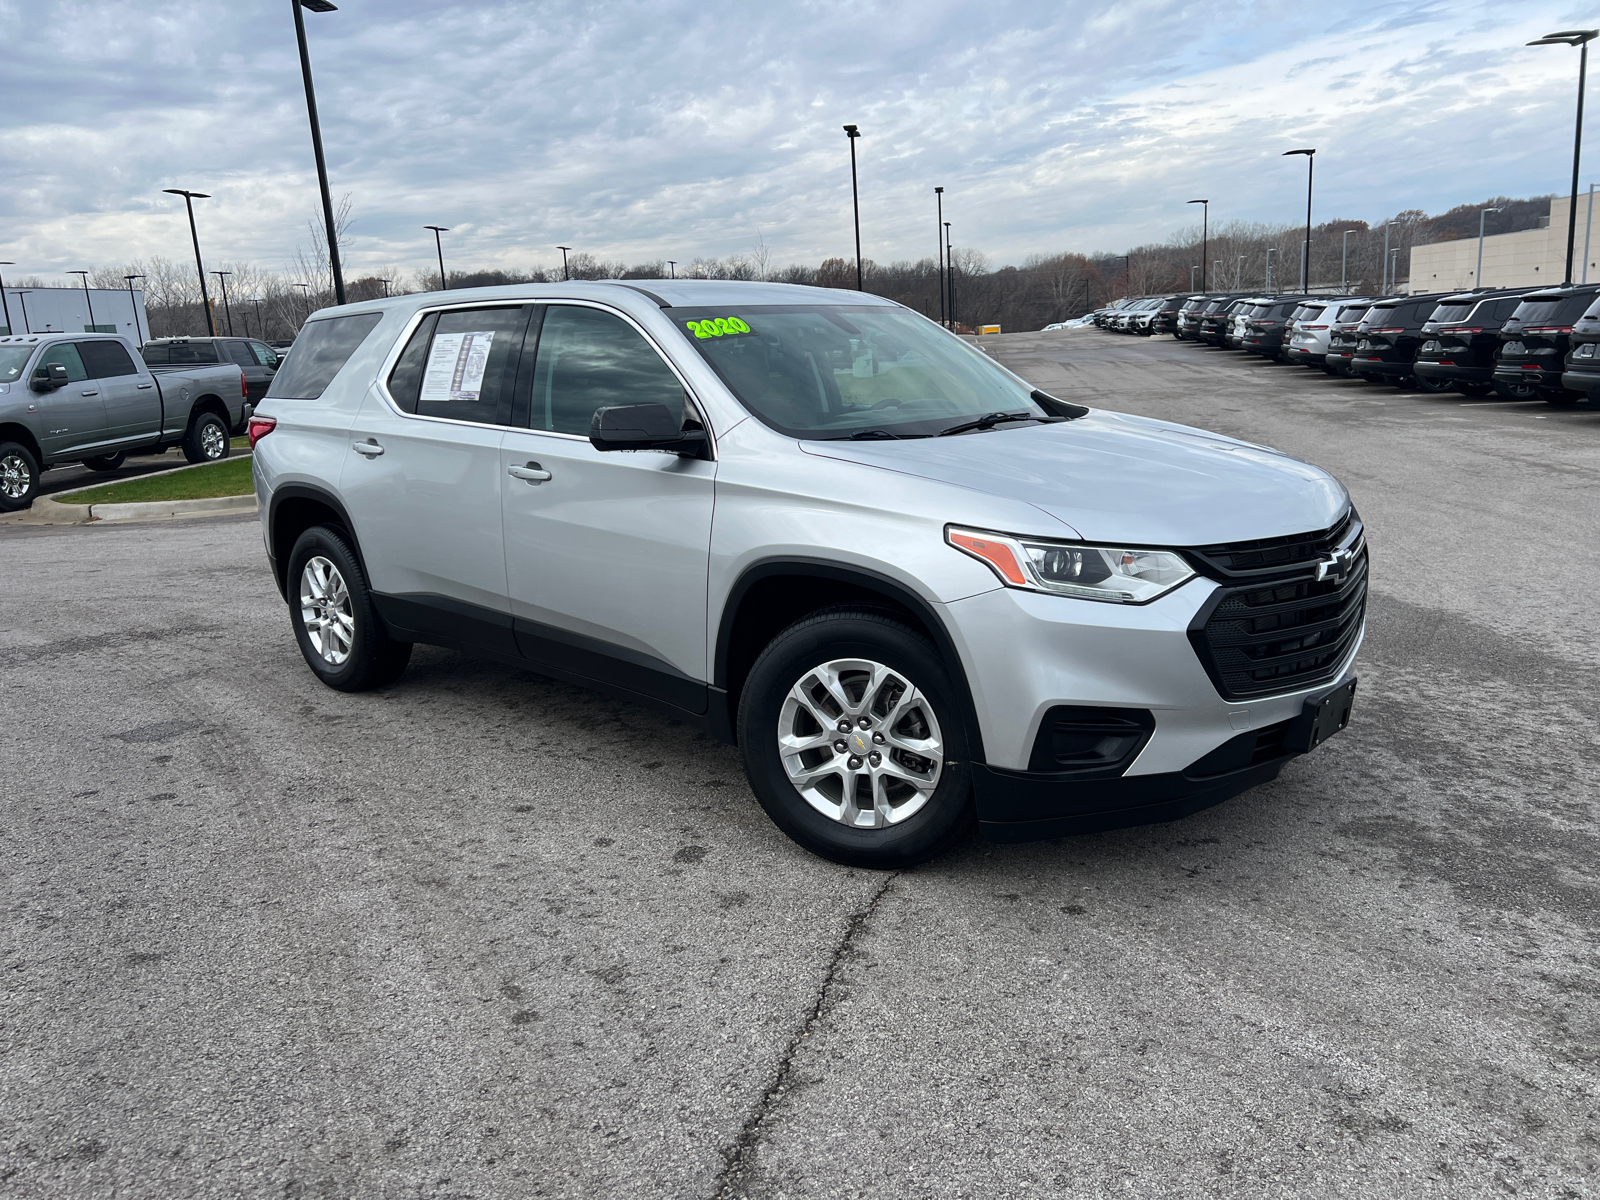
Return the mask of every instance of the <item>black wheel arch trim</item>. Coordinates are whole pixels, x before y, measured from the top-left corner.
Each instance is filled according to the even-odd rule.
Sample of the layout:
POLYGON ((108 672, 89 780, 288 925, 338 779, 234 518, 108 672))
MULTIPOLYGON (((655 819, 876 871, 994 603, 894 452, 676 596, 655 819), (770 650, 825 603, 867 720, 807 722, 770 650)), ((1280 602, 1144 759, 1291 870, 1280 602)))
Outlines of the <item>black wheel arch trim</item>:
POLYGON ((286 554, 281 560, 275 552, 279 511, 284 502, 291 499, 305 499, 325 505, 335 513, 352 542, 351 549, 361 566, 363 573, 367 572, 358 534, 346 508, 338 498, 324 488, 300 483, 284 483, 274 489, 269 503, 267 522, 267 545, 269 558, 280 593, 287 603, 289 597, 287 579, 288 564, 286 554))
POLYGON ((981 730, 964 663, 941 615, 934 605, 892 577, 865 567, 803 556, 784 556, 761 559, 747 566, 727 592, 718 621, 712 675, 714 709, 719 701, 728 706, 728 725, 733 727, 733 706, 737 704, 737 695, 730 686, 729 671, 735 619, 749 590, 763 580, 783 575, 800 575, 853 585, 876 593, 915 614, 933 638, 936 647, 952 673, 966 730, 969 756, 974 763, 986 762, 981 730))

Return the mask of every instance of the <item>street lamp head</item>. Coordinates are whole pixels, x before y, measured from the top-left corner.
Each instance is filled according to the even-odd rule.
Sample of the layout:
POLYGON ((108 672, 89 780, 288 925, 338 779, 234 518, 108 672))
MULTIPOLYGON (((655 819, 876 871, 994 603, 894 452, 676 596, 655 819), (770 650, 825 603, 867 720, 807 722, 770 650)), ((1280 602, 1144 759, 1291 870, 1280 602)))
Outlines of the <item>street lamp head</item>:
POLYGON ((1187 201, 1188 204, 1200 203, 1204 205, 1209 205, 1209 198, 1206 199, 1195 199, 1187 201))
POLYGON ((861 136, 857 125, 853 124, 847 124, 842 127, 846 133, 848 138, 853 139, 861 136))
POLYGON ((935 186, 934 190, 936 194, 942 194, 945 189, 941 186, 935 186))
POLYGON ((1600 36, 1600 30, 1572 30, 1568 31, 1559 31, 1530 42, 1525 45, 1532 46, 1559 44, 1571 46, 1580 46, 1600 36))
POLYGON ((163 190, 164 193, 178 195, 193 199, 197 198, 202 199, 207 198, 211 198, 209 194, 195 192, 182 189, 169 188, 163 190))
POLYGON ((572 247, 565 245, 557 245, 556 248, 564 251, 570 251, 572 247))
POLYGON ((321 13, 337 11, 337 6, 327 0, 297 0, 301 7, 310 11, 321 13))
POLYGON ((449 231, 449 227, 442 227, 434 225, 425 225, 424 228, 440 233, 449 231))
POLYGON ((1315 148, 1302 148, 1284 152, 1283 156, 1301 155, 1312 156, 1317 152, 1315 148))

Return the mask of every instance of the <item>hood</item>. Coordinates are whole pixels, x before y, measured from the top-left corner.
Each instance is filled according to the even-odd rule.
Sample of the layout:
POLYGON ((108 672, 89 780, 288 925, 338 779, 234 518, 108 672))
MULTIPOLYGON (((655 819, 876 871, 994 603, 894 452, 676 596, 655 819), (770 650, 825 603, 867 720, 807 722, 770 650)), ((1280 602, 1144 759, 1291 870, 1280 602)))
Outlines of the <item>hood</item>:
POLYGON ((1031 504, 1066 525, 1062 536, 1080 535, 1086 541, 1184 547, 1275 537, 1327 529, 1341 516, 1350 501, 1343 484, 1321 469, 1276 451, 1190 427, 1096 409, 1087 416, 1060 424, 1019 426, 950 437, 889 442, 802 442, 804 452, 925 478, 1031 504))

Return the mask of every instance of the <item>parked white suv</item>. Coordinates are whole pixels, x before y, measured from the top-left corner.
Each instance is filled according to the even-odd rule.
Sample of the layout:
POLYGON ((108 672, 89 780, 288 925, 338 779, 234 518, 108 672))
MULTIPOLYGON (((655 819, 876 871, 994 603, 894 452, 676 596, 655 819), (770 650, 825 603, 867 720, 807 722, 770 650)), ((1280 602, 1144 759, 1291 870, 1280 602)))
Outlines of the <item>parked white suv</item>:
POLYGON ((250 425, 266 546, 306 662, 328 686, 352 691, 393 683, 417 641, 461 648, 649 705, 740 746, 753 790, 774 821, 800 844, 837 861, 878 867, 936 855, 977 822, 989 838, 1019 840, 1183 816, 1263 781, 1349 720, 1368 571, 1361 523, 1342 484, 1318 468, 1265 448, 1169 423, 1067 404, 1033 388, 970 345, 905 307, 861 293, 754 283, 650 281, 528 285, 417 295, 323 311, 309 321, 250 425))

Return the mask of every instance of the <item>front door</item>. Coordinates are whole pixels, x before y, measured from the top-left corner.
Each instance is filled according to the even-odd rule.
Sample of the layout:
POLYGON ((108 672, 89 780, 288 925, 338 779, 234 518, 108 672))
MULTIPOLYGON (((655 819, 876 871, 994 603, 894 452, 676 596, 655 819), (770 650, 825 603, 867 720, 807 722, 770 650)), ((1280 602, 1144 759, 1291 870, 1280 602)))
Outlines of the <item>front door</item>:
POLYGON ((501 453, 506 570, 518 645, 528 659, 704 713, 707 707, 707 584, 715 463, 658 451, 599 452, 586 437, 596 407, 662 402, 687 419, 695 419, 682 382, 641 332, 618 314, 596 307, 554 304, 545 310, 534 362, 519 372, 517 427, 506 432, 501 453))
POLYGON ((530 308, 514 305, 441 310, 424 316, 387 378, 371 386, 351 429, 340 484, 384 619, 427 640, 514 655, 501 533, 501 440, 511 412, 511 385, 530 308))
POLYGON ((34 368, 59 363, 67 369, 68 383, 52 391, 34 393, 32 402, 38 407, 41 449, 48 462, 67 460, 78 454, 94 455, 108 438, 105 430, 106 420, 99 382, 90 378, 77 343, 60 342, 46 348, 35 361, 34 368))

